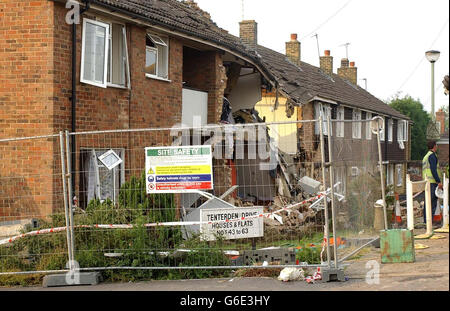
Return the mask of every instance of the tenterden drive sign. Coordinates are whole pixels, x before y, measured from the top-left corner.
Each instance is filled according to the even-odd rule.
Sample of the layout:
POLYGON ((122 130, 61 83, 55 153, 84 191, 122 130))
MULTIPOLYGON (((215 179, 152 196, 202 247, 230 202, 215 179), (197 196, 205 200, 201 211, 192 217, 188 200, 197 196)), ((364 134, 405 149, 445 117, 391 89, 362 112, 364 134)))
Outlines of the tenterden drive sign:
POLYGON ((146 160, 146 185, 148 194, 163 193, 169 193, 192 192, 199 190, 205 191, 213 189, 212 151, 210 146, 182 146, 178 147, 157 147, 145 148, 146 160))

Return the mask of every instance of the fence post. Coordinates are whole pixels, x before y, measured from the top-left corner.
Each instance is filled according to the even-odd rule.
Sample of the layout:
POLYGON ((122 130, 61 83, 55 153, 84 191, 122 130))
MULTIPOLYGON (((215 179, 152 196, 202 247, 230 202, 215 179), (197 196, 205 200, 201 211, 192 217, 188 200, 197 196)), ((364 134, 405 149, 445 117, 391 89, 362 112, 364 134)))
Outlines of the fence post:
POLYGON ((336 225, 335 224, 335 206, 334 185, 334 181, 333 158, 332 145, 331 124, 330 117, 328 114, 327 120, 328 138, 329 160, 329 167, 328 165, 330 178, 331 198, 331 202, 332 210, 331 208, 332 216, 332 226, 334 242, 333 244, 334 252, 334 258, 335 268, 338 268, 337 247, 336 225))
POLYGON ((74 250, 74 235, 73 230, 74 232, 73 211, 73 192, 72 177, 73 171, 72 173, 71 158, 71 150, 69 133, 66 129, 65 133, 66 151, 66 158, 67 168, 68 194, 69 198, 68 202, 69 210, 69 227, 68 229, 70 233, 70 242, 71 242, 70 246, 72 255, 70 267, 71 271, 73 268, 72 266, 75 261, 74 250))
POLYGON ((388 230, 387 218, 386 203, 385 194, 384 175, 384 171, 382 158, 382 154, 380 138, 380 128, 377 124, 376 132, 377 136, 377 140, 379 157, 380 172, 381 184, 382 194, 383 208, 384 218, 385 230, 388 230))
POLYGON ((412 183, 410 179, 410 175, 408 173, 407 176, 406 185, 407 205, 407 229, 413 231, 414 229, 414 213, 413 194, 413 187, 412 183))
POLYGON ((324 139, 323 130, 323 117, 321 114, 319 117, 320 140, 321 150, 322 172, 322 176, 324 189, 323 190, 325 195, 324 202, 324 216, 325 218, 324 233, 326 240, 326 245, 327 263, 329 269, 330 267, 330 248, 329 241, 330 237, 329 232, 329 223, 327 193, 326 185, 326 181, 325 164, 326 166, 325 155, 324 139))
POLYGON ((72 254, 71 241, 71 236, 69 228, 70 228, 69 213, 69 206, 67 198, 66 171, 65 163, 64 146, 64 136, 62 131, 61 130, 59 134, 60 144, 61 166, 62 181, 63 191, 63 199, 65 211, 66 231, 67 243, 68 257, 69 263, 73 258, 72 254))

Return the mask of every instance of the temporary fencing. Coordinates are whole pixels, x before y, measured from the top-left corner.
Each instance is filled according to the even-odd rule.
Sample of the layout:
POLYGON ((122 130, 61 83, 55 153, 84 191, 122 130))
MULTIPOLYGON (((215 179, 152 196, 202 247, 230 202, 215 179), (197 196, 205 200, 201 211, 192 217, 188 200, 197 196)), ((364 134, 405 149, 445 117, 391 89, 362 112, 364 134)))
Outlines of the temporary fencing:
POLYGON ((66 271, 66 263, 69 259, 67 240, 69 240, 66 221, 68 210, 65 200, 64 171, 64 160, 61 156, 64 138, 62 133, 57 135, 4 139, 0 139, 0 274, 9 273, 25 273, 35 271, 66 271))
POLYGON ((2 160, 0 174, 0 216, 4 222, 38 219, 34 226, 25 226, 0 238, 1 273, 65 271, 74 267, 65 263, 70 260, 81 270, 109 270, 232 269, 248 267, 266 268, 275 267, 325 267, 344 259, 367 239, 373 238, 378 230, 375 203, 381 197, 377 140, 365 130, 370 121, 313 120, 265 123, 258 120, 251 122, 242 116, 246 123, 190 127, 156 128, 64 133, 39 138, 0 140, 2 160), (360 137, 349 135, 359 130, 360 137))

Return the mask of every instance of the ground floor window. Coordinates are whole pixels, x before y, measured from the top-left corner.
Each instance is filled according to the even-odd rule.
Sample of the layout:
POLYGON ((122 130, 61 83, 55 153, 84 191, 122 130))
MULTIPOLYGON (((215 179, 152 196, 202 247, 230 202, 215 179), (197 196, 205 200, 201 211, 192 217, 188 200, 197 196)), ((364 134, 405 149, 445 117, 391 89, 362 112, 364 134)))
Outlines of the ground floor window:
POLYGON ((102 201, 109 199, 116 203, 118 198, 120 186, 125 182, 125 175, 124 171, 125 165, 125 154, 124 149, 112 149, 122 160, 122 163, 112 169, 108 169, 99 158, 111 149, 82 149, 80 152, 81 170, 80 179, 80 187, 79 191, 80 195, 80 205, 86 207, 92 199, 98 199, 102 201))

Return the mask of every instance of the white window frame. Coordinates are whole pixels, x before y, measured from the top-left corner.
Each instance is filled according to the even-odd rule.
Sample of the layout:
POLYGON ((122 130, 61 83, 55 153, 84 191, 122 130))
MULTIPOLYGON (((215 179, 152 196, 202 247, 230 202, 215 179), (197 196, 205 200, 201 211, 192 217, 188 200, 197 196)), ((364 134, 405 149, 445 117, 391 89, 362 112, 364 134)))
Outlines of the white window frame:
MULTIPOLYGON (((108 87, 122 88, 126 88, 131 89, 130 70, 129 65, 128 46, 126 32, 126 26, 124 23, 112 21, 111 21, 106 22, 110 25, 109 37, 108 37, 111 41, 112 43, 112 34, 113 24, 117 24, 123 26, 122 30, 123 34, 124 46, 125 52, 124 50, 125 64, 125 78, 124 76, 125 82, 125 86, 123 85, 115 84, 110 82, 106 82, 108 87)), ((108 73, 108 79, 112 79, 112 62, 110 68, 111 69, 108 73)), ((109 54, 108 52, 108 57, 112 59, 112 47, 109 54)), ((108 59, 108 62, 110 62, 110 59, 108 59)))
POLYGON ((103 88, 107 88, 108 62, 109 55, 108 51, 109 47, 109 42, 110 24, 90 19, 84 18, 83 21, 82 42, 81 57, 81 63, 80 82, 96 86, 103 88), (86 27, 87 22, 88 23, 105 28, 105 43, 104 56, 105 54, 104 61, 104 71, 103 75, 104 77, 103 83, 97 81, 93 81, 85 79, 84 74, 85 53, 86 27))
POLYGON ((392 118, 391 118, 389 119, 388 120, 388 142, 393 142, 393 126, 394 122, 392 118))
POLYGON ((397 129, 397 139, 398 141, 407 142, 408 140, 408 122, 405 120, 398 120, 397 129))
POLYGON ((343 138, 345 137, 345 122, 343 122, 345 119, 345 108, 343 107, 338 107, 337 110, 336 115, 336 119, 339 121, 343 121, 341 122, 336 122, 336 137, 343 138))
POLYGON ((386 124, 386 122, 385 117, 381 116, 380 116, 383 120, 383 128, 384 129, 380 130, 380 141, 385 141, 386 124))
POLYGON ((399 187, 403 186, 403 165, 401 164, 397 164, 395 169, 397 177, 397 187, 399 187))
POLYGON ((146 52, 148 48, 149 49, 155 51, 156 51, 156 75, 145 73, 146 77, 170 82, 169 77, 170 62, 169 55, 169 38, 167 37, 163 37, 166 39, 167 43, 161 38, 161 36, 151 33, 147 33, 147 37, 156 45, 158 45, 166 47, 165 52, 167 61, 165 65, 166 67, 167 75, 168 76, 164 77, 159 76, 159 56, 160 58, 159 52, 157 48, 151 47, 146 45, 146 52))
MULTIPOLYGON (((361 139, 361 135, 362 129, 361 122, 352 122, 352 138, 355 139, 361 139)), ((357 109, 353 109, 352 114, 352 120, 355 121, 361 121, 361 110, 357 109)))
POLYGON ((372 134, 371 124, 370 120, 372 120, 372 113, 370 112, 366 112, 366 121, 367 119, 366 126, 366 136, 367 140, 372 140, 372 134))
POLYGON ((386 184, 389 185, 393 185, 394 183, 394 165, 389 164, 387 165, 386 174, 386 184))

